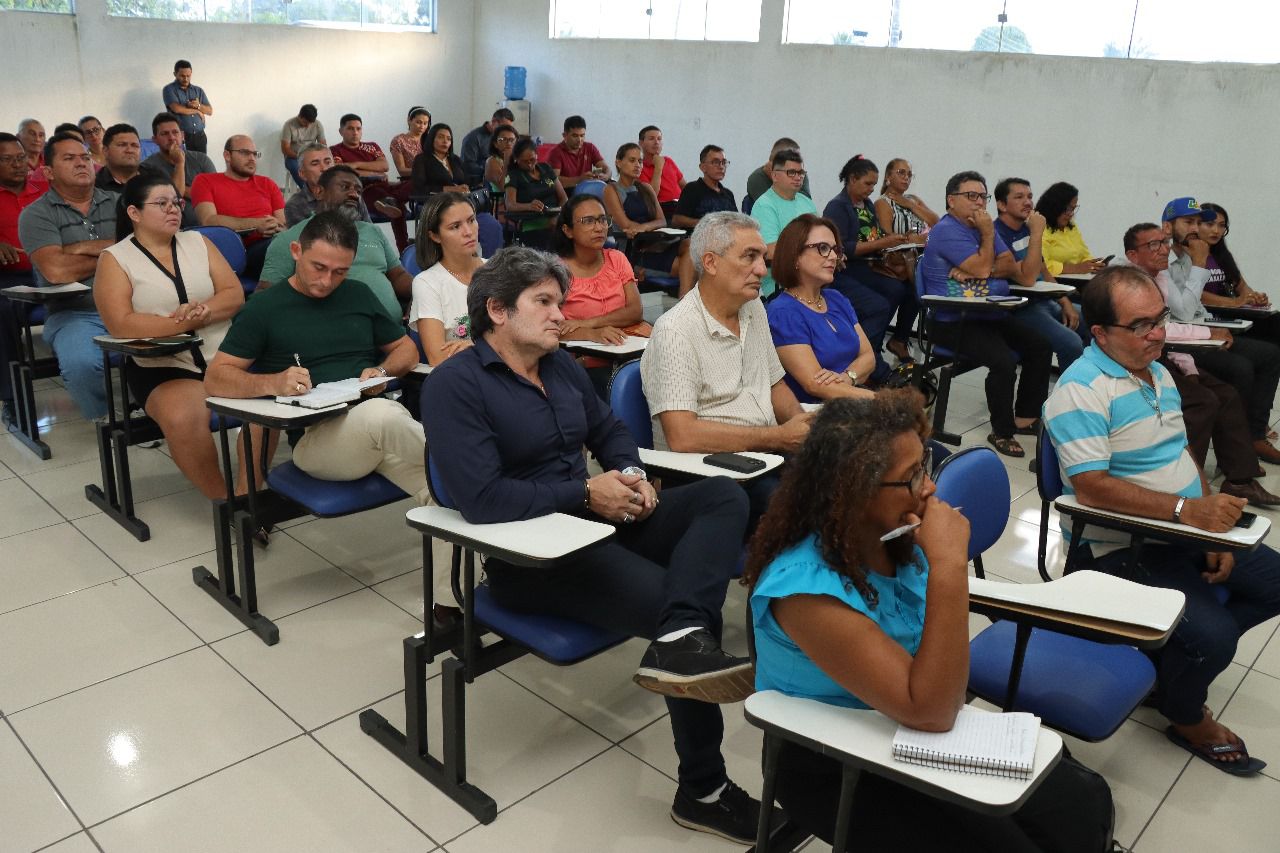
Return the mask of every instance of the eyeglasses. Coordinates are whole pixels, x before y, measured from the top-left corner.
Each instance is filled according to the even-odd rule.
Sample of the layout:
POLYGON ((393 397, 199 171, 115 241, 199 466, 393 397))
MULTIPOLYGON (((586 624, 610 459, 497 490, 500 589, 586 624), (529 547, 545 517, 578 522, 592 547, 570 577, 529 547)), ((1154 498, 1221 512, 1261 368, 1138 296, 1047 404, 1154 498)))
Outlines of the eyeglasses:
POLYGON ((807 176, 807 171, 802 169, 774 169, 775 173, 780 172, 784 173, 789 178, 803 178, 807 176))
POLYGON ((1154 320, 1147 319, 1139 320, 1129 324, 1107 324, 1112 327, 1126 329, 1136 336, 1145 337, 1158 328, 1163 328, 1168 324, 1171 314, 1170 309, 1166 309, 1154 320))
POLYGON ((514 137, 501 137, 501 136, 496 139, 496 144, 501 145, 512 145, 516 141, 514 137))
POLYGON ((1138 244, 1137 248, 1143 249, 1149 252, 1155 252, 1163 248, 1167 251, 1171 246, 1173 242, 1172 238, 1165 238, 1158 240, 1153 240, 1138 244))
POLYGON ((154 201, 144 202, 143 206, 154 206, 162 212, 166 212, 171 209, 175 209, 180 211, 184 209, 186 205, 186 200, 182 198, 174 198, 172 199, 163 199, 154 201))
POLYGON ((920 495, 926 477, 926 473, 923 467, 917 467, 909 480, 901 481, 882 481, 878 484, 882 487, 900 487, 907 488, 912 495, 920 495))
POLYGON ((611 218, 607 215, 599 215, 597 216, 587 216, 578 218, 574 221, 578 224, 586 227, 603 226, 607 228, 612 224, 611 218))
POLYGON ((714 167, 727 167, 731 161, 727 159, 713 159, 705 161, 706 165, 714 167))
POLYGON ((83 135, 99 135, 104 133, 105 129, 99 125, 98 127, 86 128, 81 131, 83 135))
POLYGON ((840 247, 826 242, 819 242, 815 243, 805 243, 803 249, 813 249, 823 258, 827 258, 834 252, 836 258, 843 257, 844 253, 840 247))
POLYGON ((226 149, 231 153, 239 154, 245 156, 251 156, 256 159, 260 159, 262 156, 262 152, 260 151, 249 149, 240 148, 236 149, 226 149))
POLYGON ((991 197, 989 194, 970 191, 968 192, 957 192, 948 194, 951 196, 960 196, 965 198, 971 202, 979 202, 986 204, 991 197))
POLYGON ((0 165, 18 165, 26 161, 26 154, 19 154, 17 155, 12 155, 0 156, 0 165))
POLYGON ((893 170, 893 174, 904 177, 911 178, 913 177, 913 172, 909 170, 900 168, 893 170))

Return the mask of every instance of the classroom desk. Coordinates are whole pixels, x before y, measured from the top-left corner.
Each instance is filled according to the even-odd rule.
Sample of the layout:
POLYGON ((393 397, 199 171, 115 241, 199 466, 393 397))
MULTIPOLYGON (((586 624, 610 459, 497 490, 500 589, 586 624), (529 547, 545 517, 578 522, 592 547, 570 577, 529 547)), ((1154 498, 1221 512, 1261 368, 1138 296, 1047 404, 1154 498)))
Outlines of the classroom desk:
POLYGON ((1065 283, 1043 282, 1036 282, 1034 286, 1009 285, 1009 295, 1027 296, 1031 298, 1058 298, 1075 293, 1077 289, 1075 286, 1065 283))
MULTIPOLYGON (((788 740, 841 762, 844 772, 835 836, 838 840, 846 837, 852 811, 853 785, 858 771, 868 771, 942 801, 952 803, 989 815, 1006 815, 1018 810, 1062 757, 1062 736, 1042 726, 1038 734, 1032 775, 1027 780, 964 773, 922 766, 893 759, 891 746, 898 724, 878 711, 846 708, 771 691, 756 692, 746 700, 743 711, 747 720, 765 732, 765 787, 761 802, 772 802, 778 750, 782 740, 788 740)), ((767 850, 769 826, 762 820, 755 850, 767 850)), ((838 841, 832 852, 844 850, 838 841)))
POLYGON ((587 355, 618 361, 628 360, 635 357, 644 352, 648 342, 648 338, 628 335, 622 344, 615 345, 586 340, 567 340, 561 341, 561 346, 567 350, 576 354, 587 355))
POLYGON ((96 336, 92 339, 103 352, 104 382, 108 415, 107 423, 96 426, 102 484, 86 484, 84 488, 86 498, 139 541, 149 541, 149 526, 135 515, 128 452, 129 446, 163 438, 160 428, 145 414, 135 418, 131 410, 131 400, 125 377, 128 370, 148 369, 129 365, 126 360, 170 356, 199 347, 203 340, 193 333, 153 338, 121 338, 108 335, 96 336), (113 364, 113 354, 121 357, 113 364), (113 384, 113 374, 119 377, 113 384))
POLYGON ((1060 273, 1054 277, 1058 282, 1071 283, 1080 286, 1085 285, 1095 277, 1097 273, 1060 273))
POLYGON ((308 510, 268 489, 258 490, 259 482, 265 485, 267 465, 264 446, 261 460, 255 459, 250 429, 240 429, 247 463, 248 493, 242 496, 234 496, 238 468, 236 454, 232 452, 229 432, 234 426, 229 419, 279 430, 300 429, 342 414, 352 406, 349 402, 318 410, 274 402, 274 398, 247 399, 208 397, 205 404, 217 417, 222 461, 227 491, 231 498, 213 501, 217 575, 202 566, 192 568, 193 581, 268 645, 273 645, 279 641, 278 627, 258 611, 252 534, 257 527, 306 515, 308 510))
POLYGON ((1265 307, 1249 306, 1230 307, 1218 306, 1212 308, 1211 312, 1215 317, 1227 319, 1249 319, 1253 320, 1264 319, 1277 313, 1278 309, 1274 306, 1263 306, 1265 307))
POLYGON ((1260 544, 1270 531, 1271 521, 1264 515, 1258 514, 1248 528, 1236 528, 1220 533, 1209 532, 1186 524, 1143 517, 1085 506, 1073 495, 1062 495, 1054 501, 1054 506, 1060 513, 1087 521, 1108 522, 1122 522, 1126 529, 1131 529, 1147 536, 1174 535, 1183 542, 1196 545, 1204 549, 1218 549, 1226 551, 1252 550, 1260 544))
POLYGON ((694 452, 681 452, 657 450, 649 448, 639 448, 641 462, 647 472, 670 472, 700 478, 723 476, 739 481, 749 481, 772 471, 779 467, 784 461, 783 457, 775 454, 760 452, 743 452, 738 455, 759 459, 765 462, 765 467, 753 472, 743 473, 708 464, 702 460, 709 454, 694 452))
POLYGON ((15 437, 42 460, 48 460, 52 455, 48 444, 40 439, 40 431, 35 404, 34 379, 57 376, 59 372, 55 357, 37 358, 35 354, 33 328, 27 309, 19 306, 50 306, 65 300, 78 297, 90 291, 90 287, 78 282, 50 287, 34 287, 23 285, 3 289, 0 293, 14 303, 19 303, 12 312, 11 328, 6 331, 17 344, 18 359, 4 367, 10 371, 14 401, 15 437))
POLYGON ((1220 319, 1211 317, 1193 325, 1201 325, 1212 328, 1221 328, 1226 329, 1235 333, 1243 333, 1249 331, 1254 325, 1253 320, 1240 318, 1234 319, 1220 319))

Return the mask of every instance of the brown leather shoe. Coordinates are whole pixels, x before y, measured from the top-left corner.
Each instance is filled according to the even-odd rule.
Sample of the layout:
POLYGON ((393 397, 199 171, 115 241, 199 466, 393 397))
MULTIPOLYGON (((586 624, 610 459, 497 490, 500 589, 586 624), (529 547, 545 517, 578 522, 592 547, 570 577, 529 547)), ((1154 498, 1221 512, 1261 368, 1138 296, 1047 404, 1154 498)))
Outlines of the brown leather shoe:
POLYGON ((1221 488, 1221 493, 1246 499, 1249 504, 1263 508, 1280 505, 1280 497, 1267 491, 1257 480, 1251 480, 1242 484, 1224 482, 1221 488))
POLYGON ((1260 460, 1272 464, 1280 465, 1280 449, 1277 449, 1268 439, 1260 439, 1253 442, 1253 448, 1260 460))

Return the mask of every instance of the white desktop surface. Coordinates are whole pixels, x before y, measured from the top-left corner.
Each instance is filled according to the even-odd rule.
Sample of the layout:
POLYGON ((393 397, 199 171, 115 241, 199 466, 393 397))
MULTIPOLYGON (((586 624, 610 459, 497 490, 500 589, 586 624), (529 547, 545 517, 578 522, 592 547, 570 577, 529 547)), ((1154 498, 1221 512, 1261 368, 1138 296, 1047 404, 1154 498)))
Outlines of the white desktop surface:
POLYGON ((243 413, 248 416, 256 415, 282 419, 297 419, 312 417, 318 413, 333 411, 341 411, 348 408, 348 402, 329 407, 317 409, 278 403, 272 398, 238 398, 210 397, 205 401, 209 404, 214 404, 243 413))
POLYGON ((1005 583, 973 577, 969 578, 969 594, 991 600, 1146 627, 1164 632, 1170 630, 1181 616, 1185 605, 1185 595, 1178 591, 1147 586, 1091 570, 1081 570, 1047 583, 1005 583))
POLYGON ((1183 535, 1220 542, 1237 547, 1251 547, 1262 541, 1269 532, 1272 522, 1265 516, 1259 513, 1248 528, 1236 528, 1220 533, 1210 532, 1185 524, 1143 517, 1091 507, 1081 504, 1074 495, 1062 495, 1054 501, 1055 507, 1062 511, 1080 510, 1084 513, 1094 513, 1145 526, 1159 530, 1166 530, 1183 535))
POLYGON ((597 352, 604 355, 623 355, 643 352, 647 346, 649 338, 628 335, 622 344, 614 345, 587 340, 567 340, 561 341, 562 346, 573 349, 597 352))
POLYGON ((1058 296, 1064 296, 1076 292, 1077 288, 1069 285, 1046 282, 1037 282, 1034 286, 1009 285, 1009 291, 1011 295, 1032 294, 1058 296))
POLYGON ((762 460, 766 463, 765 467, 757 471, 749 473, 738 472, 705 463, 702 459, 709 454, 698 452, 689 453, 640 448, 641 465, 703 477, 722 476, 737 480, 751 480, 775 469, 782 464, 783 458, 775 454, 759 452, 745 452, 737 454, 762 460))
POLYGON ((519 521, 479 524, 468 523, 457 510, 436 506, 423 506, 410 509, 405 518, 411 523, 430 527, 478 542, 493 544, 507 551, 518 552, 536 560, 552 560, 575 552, 609 538, 615 530, 611 525, 560 513, 519 521))

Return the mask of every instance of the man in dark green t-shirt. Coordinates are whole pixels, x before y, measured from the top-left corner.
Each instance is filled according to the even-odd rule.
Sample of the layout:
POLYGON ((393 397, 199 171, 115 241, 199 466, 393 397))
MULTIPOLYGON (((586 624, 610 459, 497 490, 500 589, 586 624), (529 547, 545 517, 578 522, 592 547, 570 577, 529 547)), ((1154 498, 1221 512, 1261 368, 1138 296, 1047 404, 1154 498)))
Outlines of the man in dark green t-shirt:
MULTIPOLYGON (((418 363, 417 350, 401 325, 389 318, 375 295, 364 285, 343 282, 354 260, 359 237, 351 220, 332 210, 314 216, 290 246, 296 270, 286 281, 256 295, 237 316, 207 371, 205 383, 209 395, 242 398, 302 395, 315 384, 352 378, 401 377, 418 363)), ((293 462, 306 473, 324 480, 349 482, 375 471, 424 504, 427 498, 424 462, 424 430, 398 402, 375 396, 382 386, 364 391, 371 396, 345 413, 308 428, 293 450, 293 462)))

